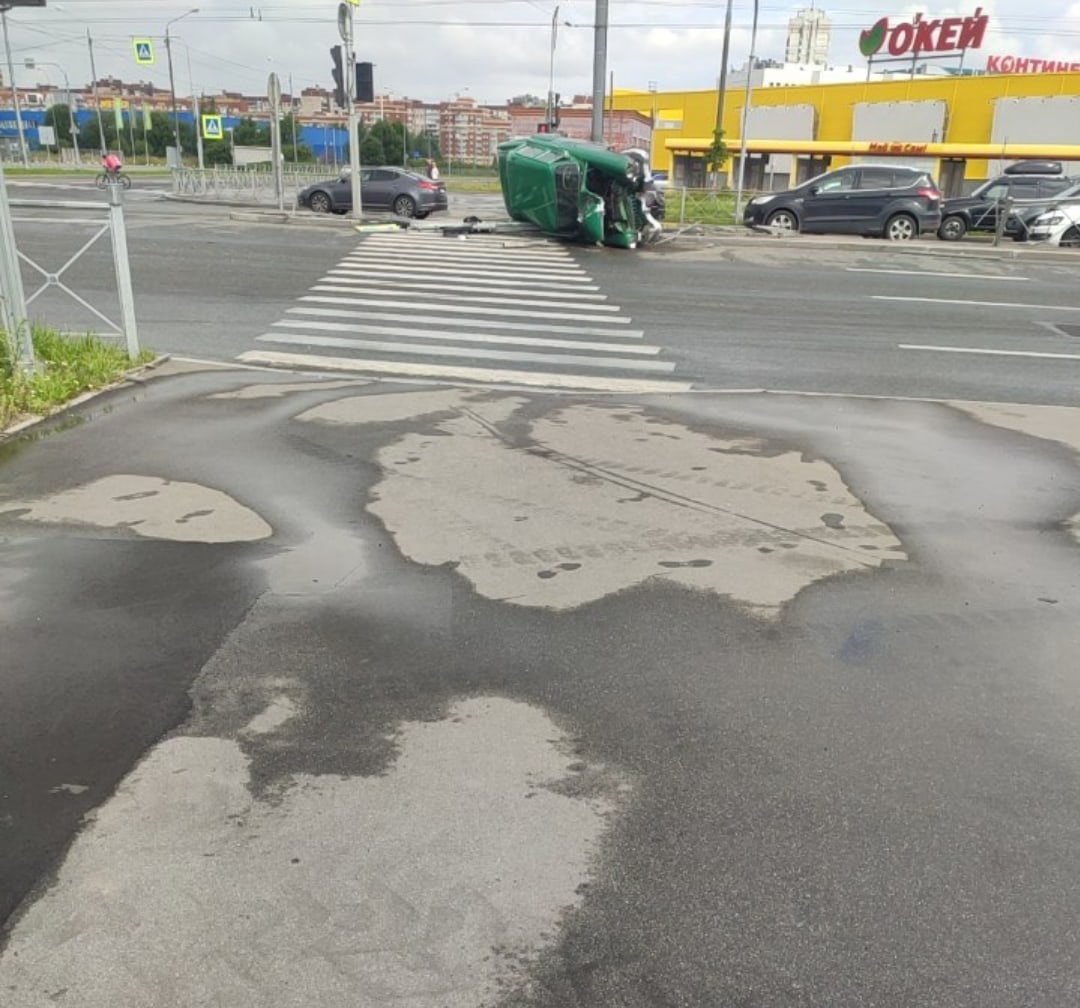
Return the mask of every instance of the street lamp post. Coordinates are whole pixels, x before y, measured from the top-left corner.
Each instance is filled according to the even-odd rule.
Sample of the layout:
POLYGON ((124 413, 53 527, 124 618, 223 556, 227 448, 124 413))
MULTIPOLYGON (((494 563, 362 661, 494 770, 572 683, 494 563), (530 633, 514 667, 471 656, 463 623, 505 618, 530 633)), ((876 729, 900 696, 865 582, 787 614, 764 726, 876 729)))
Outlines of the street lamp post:
POLYGON ((178 115, 170 36, 169 30, 171 25, 189 16, 199 12, 199 8, 193 8, 167 22, 165 28, 165 40, 170 84, 171 102, 174 124, 174 132, 177 154, 182 166, 182 149, 180 140, 178 115))
POLYGON ((556 6, 552 15, 549 62, 549 86, 547 98, 547 115, 546 119, 549 131, 553 126, 554 93, 554 63, 557 35, 559 6, 556 6))
POLYGON ((77 124, 72 103, 72 93, 67 72, 63 65, 54 62, 31 60, 24 61, 28 69, 38 66, 48 66, 60 70, 64 81, 73 147, 76 163, 81 167, 81 153, 78 145, 77 124))
POLYGON ((741 206, 745 176, 745 166, 747 155, 747 139, 748 119, 751 97, 751 85, 756 55, 756 39, 758 27, 759 9, 759 0, 754 0, 754 6, 750 50, 750 56, 741 118, 740 137, 740 156, 735 203, 735 219, 737 223, 741 218, 741 206))

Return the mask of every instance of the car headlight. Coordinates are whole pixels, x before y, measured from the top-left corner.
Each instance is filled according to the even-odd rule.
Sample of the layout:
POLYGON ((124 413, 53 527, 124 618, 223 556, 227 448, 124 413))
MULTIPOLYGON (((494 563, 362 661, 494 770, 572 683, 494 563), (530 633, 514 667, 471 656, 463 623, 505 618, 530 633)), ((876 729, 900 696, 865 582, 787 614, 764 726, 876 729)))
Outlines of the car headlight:
POLYGON ((1036 220, 1035 224, 1042 226, 1055 226, 1064 223, 1065 218, 1062 214, 1052 216, 1042 217, 1036 220))
POLYGON ((752 206, 764 205, 774 199, 775 197, 771 195, 767 195, 765 196, 758 196, 751 198, 747 205, 752 206))

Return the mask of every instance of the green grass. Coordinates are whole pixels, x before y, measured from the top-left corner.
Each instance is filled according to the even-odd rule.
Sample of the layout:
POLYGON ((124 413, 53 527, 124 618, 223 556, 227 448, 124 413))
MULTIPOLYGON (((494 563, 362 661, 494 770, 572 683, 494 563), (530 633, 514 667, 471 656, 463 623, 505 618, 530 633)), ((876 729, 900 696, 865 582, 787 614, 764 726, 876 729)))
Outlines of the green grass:
POLYGON ((476 177, 455 175, 445 175, 444 179, 448 191, 464 193, 500 193, 501 189, 498 177, 493 175, 476 177))
POLYGON ((730 224, 736 223, 734 213, 734 193, 728 191, 686 190, 685 203, 680 189, 671 188, 665 192, 666 202, 666 222, 671 223, 730 224))
POLYGON ((34 328, 33 339, 37 368, 32 374, 23 373, 16 365, 4 333, 0 331, 0 429, 24 415, 42 415, 51 413, 83 392, 108 385, 120 378, 134 367, 153 359, 152 352, 144 351, 136 362, 131 361, 122 347, 91 336, 65 336, 44 328, 34 328))

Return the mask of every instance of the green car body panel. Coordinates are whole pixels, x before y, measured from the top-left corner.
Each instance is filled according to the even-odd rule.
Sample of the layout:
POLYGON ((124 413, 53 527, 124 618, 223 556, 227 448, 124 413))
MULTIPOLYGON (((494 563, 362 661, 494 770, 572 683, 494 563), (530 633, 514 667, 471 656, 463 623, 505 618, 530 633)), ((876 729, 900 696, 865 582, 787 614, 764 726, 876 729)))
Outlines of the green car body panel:
POLYGON ((644 179, 638 163, 626 155, 612 151, 601 145, 552 134, 514 138, 499 145, 498 159, 501 188, 506 209, 513 220, 531 222, 546 233, 565 239, 632 249, 639 242, 645 221, 641 201, 644 179))

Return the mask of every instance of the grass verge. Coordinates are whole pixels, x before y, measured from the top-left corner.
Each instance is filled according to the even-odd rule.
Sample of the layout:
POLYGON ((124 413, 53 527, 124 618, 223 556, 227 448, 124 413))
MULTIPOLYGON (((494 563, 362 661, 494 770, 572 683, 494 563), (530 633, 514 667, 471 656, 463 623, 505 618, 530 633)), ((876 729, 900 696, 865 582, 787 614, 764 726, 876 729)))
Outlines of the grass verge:
POLYGON ((35 372, 25 373, 15 364, 6 335, 0 331, 0 430, 27 415, 44 415, 53 412, 82 393, 105 386, 117 380, 134 367, 151 361, 155 355, 145 349, 137 361, 130 361, 124 349, 92 336, 65 336, 48 329, 36 327, 33 332, 33 342, 37 364, 35 372))

